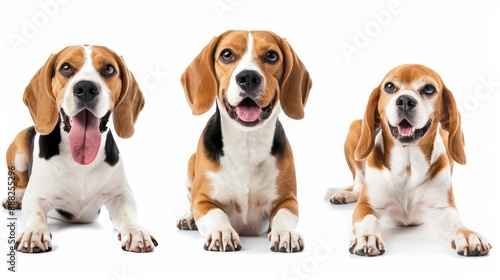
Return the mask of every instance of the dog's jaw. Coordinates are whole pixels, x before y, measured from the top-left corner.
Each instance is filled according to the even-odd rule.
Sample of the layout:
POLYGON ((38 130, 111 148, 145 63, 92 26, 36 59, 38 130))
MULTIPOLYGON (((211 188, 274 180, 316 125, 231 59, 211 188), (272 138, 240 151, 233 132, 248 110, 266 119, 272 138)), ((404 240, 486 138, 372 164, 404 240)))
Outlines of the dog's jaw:
POLYGON ((224 96, 223 101, 224 107, 227 114, 233 121, 243 126, 248 128, 257 127, 261 125, 272 115, 275 105, 276 101, 276 97, 267 105, 261 108, 252 98, 248 97, 244 98, 238 105, 234 106, 230 104, 228 100, 224 96))
POLYGON ((432 123, 430 118, 424 126, 420 128, 416 128, 405 118, 395 125, 391 125, 391 123, 387 122, 390 131, 392 136, 401 143, 406 145, 407 144, 415 143, 424 136, 429 129, 432 123))

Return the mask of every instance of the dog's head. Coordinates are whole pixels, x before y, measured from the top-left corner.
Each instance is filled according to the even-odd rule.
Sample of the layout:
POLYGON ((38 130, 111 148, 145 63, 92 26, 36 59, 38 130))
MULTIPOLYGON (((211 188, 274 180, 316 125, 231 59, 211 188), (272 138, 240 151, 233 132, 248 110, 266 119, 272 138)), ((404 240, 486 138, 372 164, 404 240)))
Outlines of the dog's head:
POLYGON ((368 102, 363 122, 361 136, 355 155, 357 159, 366 158, 373 148, 376 128, 382 127, 385 139, 394 141, 395 145, 407 146, 416 145, 422 145, 423 142, 434 141, 440 122, 442 128, 448 132, 448 151, 455 161, 461 164, 465 163, 464 141, 459 113, 451 91, 447 89, 439 75, 431 69, 422 65, 408 64, 394 68, 385 76, 380 85, 373 90, 368 102))
POLYGON ((121 57, 105 46, 68 46, 56 54, 52 54, 32 79, 25 91, 23 100, 29 109, 35 125, 37 132, 44 135, 53 131, 59 120, 63 123, 65 132, 69 134, 71 152, 75 160, 82 164, 87 164, 93 161, 98 152, 101 141, 101 135, 106 129, 106 123, 112 113, 115 130, 120 137, 127 138, 133 135, 135 122, 144 104, 144 99, 137 83, 132 74, 128 69, 121 57))
POLYGON ((259 127, 271 116, 278 113, 277 107, 280 103, 286 115, 292 118, 301 119, 304 115, 304 108, 312 83, 308 72, 286 40, 271 32, 263 31, 227 31, 219 36, 215 37, 190 64, 182 75, 181 80, 188 102, 191 107, 193 114, 198 115, 210 110, 217 96, 223 115, 233 120, 236 125, 243 129, 253 129, 259 127))

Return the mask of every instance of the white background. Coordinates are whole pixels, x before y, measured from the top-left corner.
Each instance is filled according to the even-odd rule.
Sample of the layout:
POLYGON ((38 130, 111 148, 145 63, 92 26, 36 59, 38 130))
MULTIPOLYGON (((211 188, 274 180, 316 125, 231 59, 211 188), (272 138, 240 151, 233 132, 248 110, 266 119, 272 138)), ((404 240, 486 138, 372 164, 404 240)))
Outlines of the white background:
MULTIPOLYGON (((106 45, 122 55, 141 86, 146 98, 146 105, 137 122, 135 136, 118 143, 137 202, 140 223, 152 232, 160 243, 152 254, 136 254, 123 252, 105 210, 94 224, 72 225, 50 221, 54 249, 51 253, 31 255, 17 254, 17 274, 8 272, 6 260, 8 232, 6 226, 0 226, 0 269, 3 280, 54 275, 82 279, 133 279, 197 277, 204 279, 242 278, 257 279, 357 279, 373 277, 391 279, 435 279, 445 280, 492 279, 498 277, 499 223, 499 118, 500 74, 500 13, 493 1, 311 1, 299 0, 277 1, 262 0, 120 1, 3 1, 0 5, 0 82, 1 86, 0 117, 0 151, 5 151, 17 132, 33 123, 22 100, 24 88, 50 55, 68 45, 79 44, 106 45), (188 209, 185 186, 187 160, 194 151, 200 134, 211 112, 195 118, 191 113, 179 80, 184 69, 212 38, 229 29, 254 29, 271 30, 287 39, 310 72, 313 82, 304 119, 299 121, 281 118, 294 152, 297 171, 300 219, 298 230, 305 238, 306 246, 304 252, 293 254, 274 253, 269 250, 266 236, 242 238, 243 248, 240 252, 218 253, 204 251, 202 236, 197 232, 177 231, 175 220, 188 209), (344 161, 343 142, 351 120, 362 117, 368 96, 390 69, 404 63, 421 63, 437 71, 454 94, 462 113, 468 163, 464 166, 456 166, 454 174, 455 197, 465 225, 487 237, 494 247, 487 257, 467 258, 457 256, 447 241, 438 235, 432 223, 412 228, 400 228, 384 225, 383 235, 387 248, 385 255, 374 258, 352 256, 348 251, 353 206, 333 206, 323 197, 327 188, 351 185, 351 175, 344 161), (356 51, 350 55, 342 52, 342 45, 356 51)), ((0 198, 6 198, 6 191, 1 191, 0 198)))

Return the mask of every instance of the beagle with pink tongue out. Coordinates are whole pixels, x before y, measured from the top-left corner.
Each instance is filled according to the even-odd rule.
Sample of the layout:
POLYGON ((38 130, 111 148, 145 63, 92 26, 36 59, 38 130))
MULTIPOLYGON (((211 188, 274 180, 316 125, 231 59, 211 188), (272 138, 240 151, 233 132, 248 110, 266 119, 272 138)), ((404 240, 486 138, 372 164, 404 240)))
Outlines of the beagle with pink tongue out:
POLYGON ((98 153, 101 141, 101 133, 99 129, 99 125, 102 119, 96 117, 90 112, 87 110, 83 110, 70 119, 71 128, 68 134, 71 153, 75 161, 83 165, 87 165, 94 161, 98 153))
POLYGON ((400 66, 390 70, 379 85, 371 92, 363 120, 356 120, 351 124, 344 146, 345 156, 354 180, 354 185, 346 189, 330 191, 330 202, 340 204, 357 202, 352 217, 354 235, 349 247, 350 253, 365 256, 375 256, 383 254, 386 248, 382 235, 380 219, 385 218, 391 223, 402 226, 418 225, 423 223, 427 217, 432 217, 442 235, 450 241, 451 246, 459 255, 470 256, 487 255, 491 247, 490 243, 481 235, 465 227, 460 220, 454 199, 452 187, 452 172, 454 162, 465 165, 464 136, 462 132, 460 115, 451 91, 445 86, 440 76, 433 70, 422 65, 409 64, 400 66))
POLYGON ((130 138, 134 133, 134 125, 138 116, 144 105, 144 99, 136 81, 126 66, 122 58, 106 47, 85 45, 66 47, 58 53, 50 56, 25 89, 24 102, 28 107, 35 125, 20 132, 7 150, 7 163, 14 180, 15 196, 4 201, 3 206, 10 209, 22 208, 25 224, 25 230, 18 235, 15 246, 17 250, 27 253, 36 253, 52 250, 52 236, 49 232, 47 216, 73 223, 85 223, 93 221, 98 217, 102 205, 107 208, 124 250, 136 252, 148 252, 153 250, 158 244, 154 237, 136 222, 136 204, 127 180, 122 159, 111 131, 106 125, 111 117, 117 135, 123 138, 130 138))
POLYGON ((292 151, 278 116, 282 108, 285 114, 294 119, 301 119, 304 114, 304 108, 312 84, 308 72, 286 40, 271 32, 263 31, 227 31, 211 41, 186 69, 181 79, 189 105, 195 115, 205 113, 216 101, 216 111, 207 124, 200 138, 196 152, 191 157, 188 164, 188 193, 191 203, 191 211, 177 221, 178 229, 198 229, 204 238, 204 249, 211 251, 236 251, 241 249, 240 235, 258 235, 268 233, 271 251, 279 252, 298 252, 304 249, 303 237, 296 231, 298 220, 298 206, 296 194, 296 179, 292 151))

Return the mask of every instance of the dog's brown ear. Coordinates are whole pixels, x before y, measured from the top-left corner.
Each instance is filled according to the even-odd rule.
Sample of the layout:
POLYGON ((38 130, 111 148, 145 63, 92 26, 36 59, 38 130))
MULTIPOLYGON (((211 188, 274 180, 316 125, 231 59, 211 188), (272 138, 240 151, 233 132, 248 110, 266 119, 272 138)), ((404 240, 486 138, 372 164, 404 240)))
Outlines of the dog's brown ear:
POLYGON ((355 151, 355 160, 361 160, 366 159, 372 150, 374 146, 375 136, 375 132, 377 128, 381 126, 381 122, 380 117, 378 110, 378 103, 380 95, 380 86, 374 89, 371 94, 368 101, 365 112, 364 117, 362 121, 362 125, 360 138, 355 151))
POLYGON ((215 37, 205 46, 201 52, 191 63, 185 70, 181 77, 181 83, 184 89, 186 97, 194 115, 199 115, 204 113, 210 109, 214 103, 217 94, 218 86, 216 78, 214 63, 215 63, 214 53, 222 36, 222 35, 215 37))
POLYGON ((304 110, 310 90, 312 86, 312 81, 309 74, 304 65, 291 47, 285 39, 280 39, 281 48, 284 55, 285 70, 280 92, 280 100, 282 108, 286 115, 294 119, 302 119, 304 116, 304 110))
POLYGON ((441 121, 442 128, 448 132, 448 152, 457 163, 462 164, 466 164, 466 157, 464 147, 465 144, 464 137, 461 127, 461 117, 459 112, 454 98, 452 92, 443 85, 442 102, 442 117, 441 121))
POLYGON ((135 132, 134 126, 140 112, 143 108, 145 103, 144 97, 140 88, 132 73, 131 73, 123 60, 123 58, 115 54, 115 57, 118 63, 122 85, 120 96, 116 102, 113 111, 113 119, 115 130, 118 136, 122 138, 130 138, 135 132))
POLYGON ((57 56, 58 55, 51 54, 44 65, 39 69, 25 89, 23 99, 24 102, 29 109, 32 118, 34 122, 36 131, 42 135, 49 134, 56 126, 58 119, 58 109, 55 97, 52 88, 52 79, 54 75, 54 68, 57 56))

